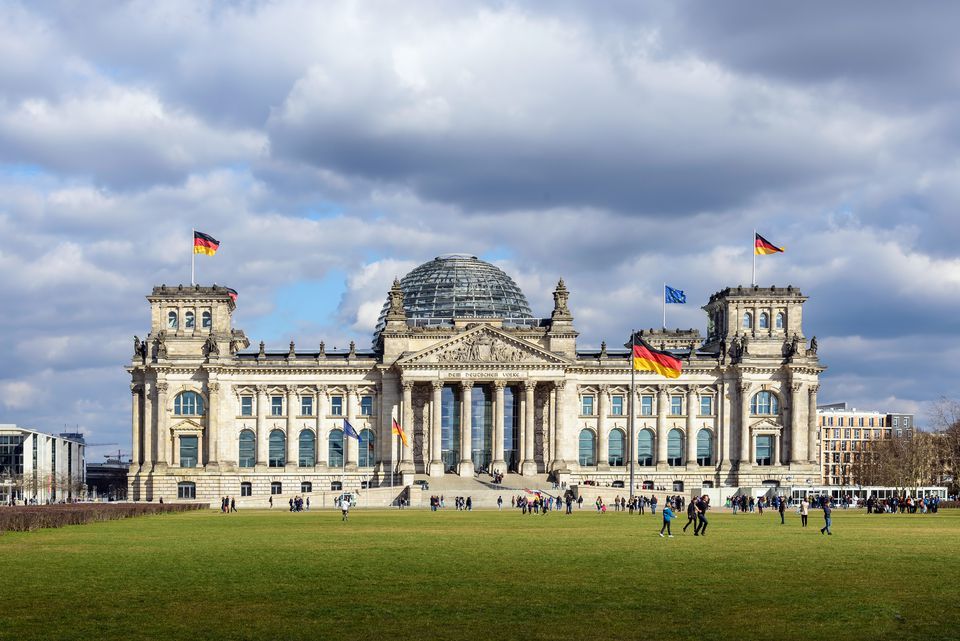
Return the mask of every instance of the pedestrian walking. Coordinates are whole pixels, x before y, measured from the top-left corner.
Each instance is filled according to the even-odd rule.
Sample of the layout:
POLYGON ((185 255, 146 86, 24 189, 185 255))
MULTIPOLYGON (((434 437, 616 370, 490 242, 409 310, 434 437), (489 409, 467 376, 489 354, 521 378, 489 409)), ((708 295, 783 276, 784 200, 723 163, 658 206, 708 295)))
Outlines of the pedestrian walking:
POLYGON ((802 498, 800 506, 800 514, 802 527, 806 527, 808 522, 809 504, 807 498, 802 498))
POLYGON ((348 520, 349 511, 350 507, 350 499, 343 497, 340 502, 341 504, 342 522, 348 520))
POLYGON ((664 506, 662 512, 663 524, 659 533, 659 537, 663 537, 664 528, 666 530, 669 538, 673 538, 671 530, 671 522, 674 517, 673 511, 668 504, 664 506))
POLYGON ((688 527, 693 523, 696 531, 697 527, 697 518, 696 499, 689 502, 687 507, 687 511, 688 521, 681 530, 685 533, 688 527))
POLYGON ((498 511, 502 511, 502 509, 503 501, 502 496, 498 496, 497 503, 498 507, 498 511))
POLYGON ((778 500, 778 510, 781 521, 781 524, 785 524, 785 510, 786 502, 785 498, 781 496, 778 500))
POLYGON ((706 514, 709 508, 709 498, 707 495, 703 495, 695 500, 697 512, 697 517, 698 521, 695 527, 694 534, 696 536, 698 535, 705 536, 708 523, 706 516, 706 514))
POLYGON ((825 524, 823 528, 819 531, 824 534, 832 535, 831 529, 831 518, 832 514, 831 501, 830 497, 825 497, 822 506, 825 524))

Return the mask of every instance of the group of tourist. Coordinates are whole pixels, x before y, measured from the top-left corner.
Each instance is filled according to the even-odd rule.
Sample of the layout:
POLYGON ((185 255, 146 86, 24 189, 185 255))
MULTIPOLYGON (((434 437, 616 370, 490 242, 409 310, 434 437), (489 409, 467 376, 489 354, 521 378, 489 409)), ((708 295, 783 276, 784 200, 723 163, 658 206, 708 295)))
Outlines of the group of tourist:
POLYGON ((930 513, 937 513, 940 505, 940 498, 936 496, 931 497, 915 498, 910 496, 903 495, 882 499, 871 497, 866 500, 866 512, 870 514, 917 513, 925 514, 930 513))
POLYGON ((234 497, 230 497, 224 496, 221 500, 221 512, 226 513, 237 512, 236 505, 234 497))
MULTIPOLYGON (((454 500, 455 509, 458 511, 472 511, 473 503, 472 498, 469 496, 463 497, 458 495, 454 500)), ((445 508, 445 500, 443 495, 432 495, 429 500, 429 504, 431 511, 437 511, 445 508)))
MULTIPOLYGON (((687 506, 688 521, 683 528, 684 534, 690 525, 694 525, 694 536, 705 536, 708 524, 706 514, 709 509, 709 499, 707 495, 695 497, 687 506)), ((662 526, 658 536, 663 537, 666 530, 668 538, 673 538, 671 524, 677 512, 682 511, 683 497, 668 497, 662 512, 662 526)))
POLYGON ((296 496, 289 499, 289 512, 301 512, 305 510, 310 511, 310 497, 306 497, 306 499, 300 496, 296 496))

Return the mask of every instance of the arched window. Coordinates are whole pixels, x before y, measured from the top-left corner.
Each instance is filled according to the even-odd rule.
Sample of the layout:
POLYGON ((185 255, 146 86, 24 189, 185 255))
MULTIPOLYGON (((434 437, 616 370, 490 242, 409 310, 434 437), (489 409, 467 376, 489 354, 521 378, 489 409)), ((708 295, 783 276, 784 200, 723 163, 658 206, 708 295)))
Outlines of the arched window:
POLYGON ((342 430, 336 429, 330 432, 329 438, 328 461, 329 466, 335 468, 343 467, 344 463, 343 440, 343 434, 342 430))
POLYGON ((195 435, 182 435, 179 439, 179 444, 180 450, 179 454, 180 458, 180 467, 187 468, 197 467, 198 462, 198 437, 195 435))
POLYGON ((168 329, 174 329, 174 330, 178 328, 178 314, 174 311, 169 311, 167 317, 167 325, 168 329))
POLYGON ((746 312, 743 317, 743 327, 748 329, 753 327, 753 318, 751 312, 746 312))
POLYGON ((239 450, 238 454, 239 464, 240 468, 251 468, 255 466, 256 456, 256 440, 254 432, 250 430, 241 430, 239 438, 239 450))
POLYGON ((248 497, 252 496, 252 482, 241 482, 240 487, 240 497, 248 497))
POLYGON ((785 316, 783 312, 778 312, 776 316, 775 323, 775 329, 783 329, 785 325, 785 316))
POLYGON ((271 482, 271 495, 277 495, 282 494, 282 482, 276 481, 271 482))
POLYGON ((185 391, 176 396, 174 402, 174 414, 180 416, 200 416, 204 415, 204 404, 203 397, 198 393, 194 391, 185 391))
POLYGON ((708 466, 713 464, 712 460, 713 444, 713 433, 706 429, 701 429, 697 436, 697 464, 703 466, 708 466))
POLYGON ((759 322, 759 328, 764 329, 769 329, 769 316, 766 312, 760 313, 759 322))
POLYGON ((178 482, 178 499, 196 499, 196 487, 194 482, 180 481, 182 482, 178 482))
POLYGON ((204 311, 201 316, 202 320, 202 329, 208 329, 212 327, 212 316, 210 311, 204 311))
POLYGON ((274 468, 285 467, 285 460, 286 438, 284 433, 280 430, 272 430, 269 435, 268 466, 274 468))
POLYGON ((359 434, 359 448, 358 465, 361 467, 370 467, 374 465, 375 459, 374 453, 375 441, 375 437, 373 431, 369 429, 362 429, 359 434))
POLYGON ((779 414, 779 401, 776 395, 769 391, 761 391, 754 395, 751 402, 751 415, 775 415, 779 414))
POLYGON ((772 464, 774 450, 773 435, 758 435, 756 438, 756 460, 758 466, 768 466, 772 464))
POLYGON ((316 459, 316 444, 315 437, 312 431, 306 429, 301 431, 299 438, 299 467, 310 467, 314 466, 316 459))
POLYGON ((579 439, 579 464, 582 466, 596 466, 596 438, 593 432, 588 429, 584 429, 580 432, 579 439))
POLYGON ((612 466, 624 466, 624 452, 625 436, 623 431, 619 429, 613 429, 609 434, 608 457, 608 464, 612 466))
POLYGON ((677 466, 682 465, 683 447, 683 433, 678 429, 673 429, 668 433, 667 452, 667 463, 671 466, 677 466))
POLYGON ((638 433, 637 440, 637 464, 642 465, 649 466, 654 464, 654 452, 653 447, 654 439, 653 432, 647 429, 643 429, 638 433))
POLYGON ((191 311, 187 311, 185 314, 185 329, 195 329, 195 314, 191 311))

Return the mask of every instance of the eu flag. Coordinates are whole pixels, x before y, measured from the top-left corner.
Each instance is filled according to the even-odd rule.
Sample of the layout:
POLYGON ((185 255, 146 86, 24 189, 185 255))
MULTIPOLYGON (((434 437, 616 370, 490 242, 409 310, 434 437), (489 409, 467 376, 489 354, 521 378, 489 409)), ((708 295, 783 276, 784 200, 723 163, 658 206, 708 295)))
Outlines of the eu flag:
POLYGON ((664 297, 665 303, 672 304, 686 304, 686 297, 684 291, 665 285, 664 297))
POLYGON ((344 436, 353 438, 359 440, 359 435, 353 426, 349 422, 348 420, 344 419, 344 436))

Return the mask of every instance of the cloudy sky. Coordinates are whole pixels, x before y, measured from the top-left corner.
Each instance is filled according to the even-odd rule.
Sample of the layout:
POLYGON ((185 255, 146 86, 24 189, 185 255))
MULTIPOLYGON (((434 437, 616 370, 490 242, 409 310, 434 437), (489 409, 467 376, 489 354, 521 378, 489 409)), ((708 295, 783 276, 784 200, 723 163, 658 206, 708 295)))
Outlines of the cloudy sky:
MULTIPOLYGON (((685 289, 692 304, 670 310, 669 326, 705 327, 700 306, 714 290, 750 281, 753 228, 789 251, 759 260, 759 284, 795 285, 808 295, 804 329, 818 338, 826 365, 820 400, 923 414, 930 400, 957 393, 960 302, 960 38, 960 8, 951 3, 848 2, 844 3, 660 3, 242 2, 4 2, 0 7, 0 323, 0 419, 54 432, 78 425, 91 441, 130 448, 127 363, 133 336, 148 331, 147 294, 154 284, 189 282, 190 228, 205 230, 223 242, 215 258, 198 257, 198 280, 233 285, 241 295, 234 323, 269 345, 366 344, 392 278, 442 252, 470 252, 502 266, 522 285, 537 315, 548 315, 555 280, 565 277, 584 348, 625 339, 631 327, 659 323, 661 282, 685 289)), ((90 461, 111 447, 93 448, 90 461)))

